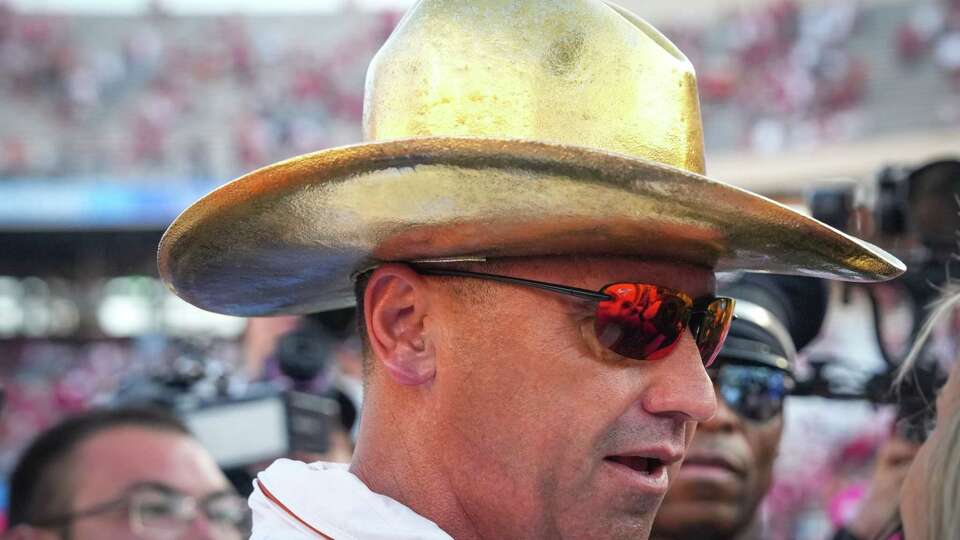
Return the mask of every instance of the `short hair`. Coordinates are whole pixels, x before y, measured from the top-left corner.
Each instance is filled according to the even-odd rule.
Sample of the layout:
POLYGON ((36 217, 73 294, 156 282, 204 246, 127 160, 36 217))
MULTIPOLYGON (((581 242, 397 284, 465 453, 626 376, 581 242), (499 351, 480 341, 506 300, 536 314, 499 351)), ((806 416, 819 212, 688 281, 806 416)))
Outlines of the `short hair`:
POLYGON ((372 365, 370 345, 365 318, 365 293, 373 270, 370 270, 357 276, 354 286, 354 290, 356 307, 356 319, 357 333, 361 341, 361 345, 362 371, 365 384, 371 371, 372 365))
POLYGON ((112 409, 101 409, 88 411, 68 418, 38 435, 21 455, 11 475, 8 518, 9 527, 25 524, 39 525, 45 521, 54 520, 68 512, 72 493, 68 464, 75 450, 83 443, 99 433, 122 427, 138 427, 160 431, 166 431, 191 436, 190 431, 183 422, 171 413, 163 409, 137 406, 112 409))

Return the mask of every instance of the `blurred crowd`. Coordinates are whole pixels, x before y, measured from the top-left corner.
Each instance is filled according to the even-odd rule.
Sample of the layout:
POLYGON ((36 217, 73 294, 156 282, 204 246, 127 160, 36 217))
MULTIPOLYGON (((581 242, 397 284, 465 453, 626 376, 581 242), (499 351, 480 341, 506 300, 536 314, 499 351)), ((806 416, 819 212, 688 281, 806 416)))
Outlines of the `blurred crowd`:
MULTIPOLYGON (((848 140, 872 131, 873 117, 887 113, 893 104, 883 96, 904 74, 931 79, 956 78, 956 54, 957 1, 924 2, 909 6, 864 6, 857 2, 823 2, 812 6, 786 0, 755 10, 732 13, 724 21, 701 27, 676 27, 666 30, 697 66, 707 125, 718 124, 724 133, 707 133, 707 143, 715 148, 747 148, 762 152, 773 152, 795 147, 810 147, 830 141, 848 140), (920 68, 935 64, 935 72, 920 68), (724 136, 732 138, 734 142, 719 140, 724 136), (889 26, 887 18, 899 23, 889 26)), ((958 111, 949 110, 940 115, 943 120, 956 124, 958 111)), ((901 94, 898 99, 912 99, 901 94)))
POLYGON ((901 23, 897 31, 897 49, 900 60, 906 67, 930 57, 949 79, 954 91, 960 91, 960 1, 949 0, 941 4, 924 4, 914 8, 908 20, 901 23))
POLYGON ((782 1, 755 11, 731 14, 728 19, 709 28, 679 28, 673 33, 698 68, 702 95, 707 110, 716 105, 731 107, 744 123, 741 132, 737 133, 738 145, 761 150, 778 150, 792 141, 783 140, 791 136, 794 144, 847 136, 860 126, 849 125, 849 114, 861 113, 870 76, 867 59, 851 50, 851 42, 858 33, 866 15, 856 2, 829 2, 815 8, 803 7, 792 1, 782 1), (803 133, 788 133, 790 126, 803 133))
MULTIPOLYGON (((22 13, 0 1, 0 103, 0 177, 227 178, 277 160, 326 147, 359 141, 365 66, 398 21, 398 12, 347 12, 298 18, 242 17, 172 17, 160 11, 119 21, 110 17, 63 17, 22 13)), ((773 5, 730 13, 723 20, 670 26, 665 32, 688 54, 699 72, 710 150, 749 149, 768 152, 847 139, 873 130, 870 117, 883 114, 898 104, 884 101, 882 87, 906 74, 922 77, 934 90, 944 77, 957 86, 960 41, 957 0, 925 1, 918 5, 861 6, 855 0, 808 5, 784 0, 773 5), (887 17, 901 22, 896 27, 885 24, 887 17), (921 68, 935 63, 936 73, 921 68)), ((922 122, 929 127, 960 122, 960 111, 931 108, 922 122)))
POLYGON ((289 19, 258 21, 241 17, 173 18, 158 12, 121 21, 107 17, 63 17, 18 13, 14 8, 0 3, 0 100, 6 105, 0 113, 6 126, 0 133, 0 177, 32 176, 165 176, 208 178, 225 170, 247 170, 284 157, 356 140, 362 108, 362 83, 366 64, 395 26, 398 15, 390 11, 375 15, 355 13, 313 17, 304 23, 289 19))

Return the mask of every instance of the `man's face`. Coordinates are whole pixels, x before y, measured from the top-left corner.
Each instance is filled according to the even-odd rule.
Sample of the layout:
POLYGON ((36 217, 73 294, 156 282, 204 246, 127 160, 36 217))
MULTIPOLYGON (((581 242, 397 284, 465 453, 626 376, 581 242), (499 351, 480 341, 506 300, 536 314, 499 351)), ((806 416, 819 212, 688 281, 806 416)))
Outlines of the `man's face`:
POLYGON ((773 464, 777 455, 783 427, 782 414, 764 421, 749 420, 740 416, 721 400, 717 414, 710 420, 701 424, 674 483, 658 514, 654 530, 654 538, 733 539, 748 526, 771 483, 773 464))
MULTIPOLYGON (((712 416, 717 403, 693 338, 688 330, 670 356, 653 362, 623 358, 599 346, 593 331, 594 304, 537 290, 502 284, 432 277, 438 306, 435 319, 424 324, 437 346, 437 368, 431 403, 441 455, 436 458, 466 514, 479 516, 473 521, 485 538, 646 538, 668 484, 694 434, 696 423, 712 416)), ((683 290, 695 298, 712 293, 714 282, 710 270, 687 266, 601 258, 576 261, 553 259, 527 260, 496 267, 497 273, 596 290, 612 282, 646 282, 683 290)))
MULTIPOLYGON (((158 484, 200 500, 211 494, 231 490, 226 478, 206 451, 192 438, 170 431, 162 431, 130 426, 114 428, 95 435, 78 447, 71 458, 69 482, 73 491, 70 512, 82 511, 119 498, 132 486, 143 483, 158 484)), ((123 507, 113 511, 73 520, 70 526, 71 538, 76 540, 125 539, 142 539, 132 530, 128 509, 123 507)), ((212 526, 204 517, 199 517, 176 539, 213 539, 212 526)))

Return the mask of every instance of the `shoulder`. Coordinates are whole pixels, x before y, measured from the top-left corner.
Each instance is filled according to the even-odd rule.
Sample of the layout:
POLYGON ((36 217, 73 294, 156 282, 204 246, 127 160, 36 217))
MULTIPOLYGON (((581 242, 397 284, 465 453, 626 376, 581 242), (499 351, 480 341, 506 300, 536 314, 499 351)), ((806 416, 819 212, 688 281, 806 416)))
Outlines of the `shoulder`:
POLYGON ((271 484, 286 492, 299 489, 298 482, 291 486, 290 481, 295 479, 302 480, 304 475, 310 477, 311 466, 302 463, 285 460, 280 460, 265 471, 260 477, 253 482, 254 488, 249 500, 249 505, 253 514, 253 527, 251 540, 315 540, 319 538, 331 538, 307 523, 290 509, 286 504, 261 483, 261 479, 268 478, 272 480, 271 484))
POLYGON ((309 538, 333 538, 337 540, 451 540, 449 536, 433 522, 388 496, 373 492, 343 464, 319 463, 308 464, 287 460, 279 460, 258 475, 250 501, 254 519, 253 540, 281 540, 309 538))

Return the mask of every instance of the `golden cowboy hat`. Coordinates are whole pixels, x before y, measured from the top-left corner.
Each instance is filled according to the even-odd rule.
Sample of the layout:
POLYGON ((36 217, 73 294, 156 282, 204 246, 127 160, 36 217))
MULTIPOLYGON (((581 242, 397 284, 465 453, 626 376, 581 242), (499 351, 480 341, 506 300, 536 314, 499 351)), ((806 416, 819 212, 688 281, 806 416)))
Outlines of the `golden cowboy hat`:
POLYGON ((367 76, 363 126, 366 143, 307 154, 254 171, 210 193, 188 209, 169 227, 159 247, 159 273, 175 293, 203 309, 240 316, 304 313, 352 305, 352 274, 381 262, 468 256, 498 257, 555 254, 616 254, 671 258, 709 267, 819 276, 857 281, 888 280, 905 270, 901 262, 874 246, 844 234, 767 199, 705 177, 703 138, 695 75, 686 57, 654 28, 631 13, 597 0, 422 0, 411 9, 371 63, 367 76))

